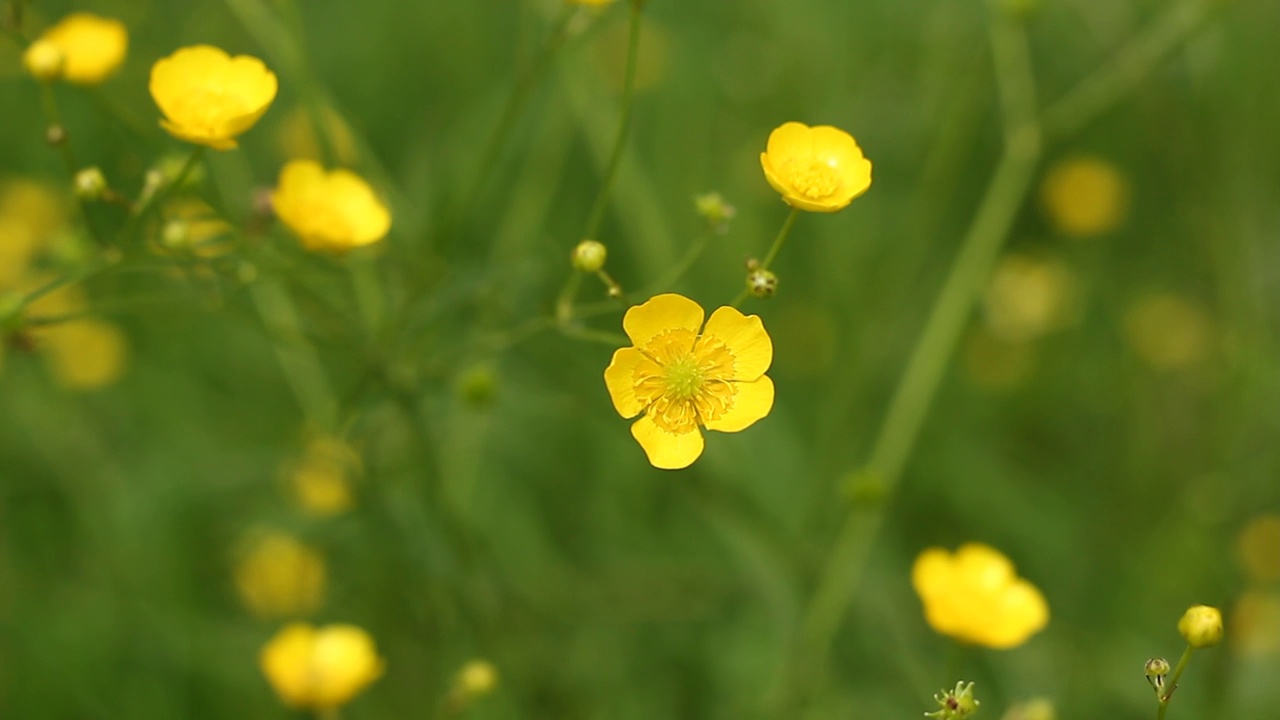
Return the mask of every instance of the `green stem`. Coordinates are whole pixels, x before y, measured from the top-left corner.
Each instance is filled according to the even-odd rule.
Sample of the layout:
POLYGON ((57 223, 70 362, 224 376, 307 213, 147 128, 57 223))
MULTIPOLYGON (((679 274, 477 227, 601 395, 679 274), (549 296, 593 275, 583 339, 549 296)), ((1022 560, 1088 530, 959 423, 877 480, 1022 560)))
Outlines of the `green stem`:
POLYGON ((996 75, 1002 98, 1006 145, 988 187, 891 399, 864 473, 875 479, 883 490, 880 503, 854 503, 846 512, 802 626, 797 667, 793 668, 792 683, 821 675, 833 637, 851 601, 892 493, 899 481, 963 328, 1030 187, 1040 154, 1039 134, 1034 115, 1034 96, 1024 30, 997 12, 990 30, 996 75))
MULTIPOLYGON (((768 270, 780 252, 788 237, 800 213, 799 209, 793 207, 788 215, 765 257, 759 266, 758 270, 768 270)), ((748 289, 744 288, 730 305, 735 308, 739 307, 747 298, 749 294, 748 289)))
POLYGON ((265 278, 249 285, 250 294, 271 337, 273 348, 282 367, 284 376, 306 417, 314 426, 325 432, 335 431, 338 411, 337 403, 318 355, 302 331, 297 309, 286 289, 277 280, 265 278))
POLYGON ((1167 55, 1180 45, 1209 15, 1213 3, 1203 0, 1187 0, 1171 6, 1143 32, 1131 40, 1105 65, 1051 105, 1043 114, 1042 125, 1046 137, 1059 138, 1071 135, 1117 101, 1129 95, 1167 55))
POLYGON ((582 239, 596 239, 608 204, 609 197, 625 147, 631 123, 642 22, 643 2, 631 2, 629 37, 620 116, 619 123, 613 146, 597 196, 588 218, 582 239))
POLYGON ((557 325, 562 327, 567 326, 573 317, 573 301, 581 284, 583 273, 573 269, 570 274, 557 297, 555 308, 555 317, 557 325))
POLYGON ((357 306, 369 337, 375 341, 381 336, 385 314, 385 302, 375 256, 361 254, 357 257, 349 257, 347 265, 351 278, 357 306))
POLYGON ((531 65, 518 79, 504 106, 497 124, 486 142, 476 174, 470 183, 457 212, 455 228, 464 223, 471 213, 488 178, 494 167, 512 129, 530 95, 550 66, 550 62, 569 37, 569 28, 575 9, 571 4, 567 4, 554 25, 551 35, 531 65))
POLYGON ((1174 670, 1168 677, 1163 687, 1157 694, 1158 703, 1157 720, 1164 720, 1166 712, 1172 696, 1177 687, 1181 676, 1188 665, 1194 649, 1188 644, 1174 670))

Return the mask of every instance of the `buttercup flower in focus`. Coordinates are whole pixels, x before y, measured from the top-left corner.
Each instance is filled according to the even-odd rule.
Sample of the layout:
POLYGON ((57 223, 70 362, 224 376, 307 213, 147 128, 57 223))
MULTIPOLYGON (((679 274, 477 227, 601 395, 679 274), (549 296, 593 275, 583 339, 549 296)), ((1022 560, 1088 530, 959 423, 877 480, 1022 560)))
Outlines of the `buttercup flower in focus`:
POLYGON ((232 57, 217 47, 198 45, 181 49, 155 63, 151 71, 149 88, 153 98, 165 116, 160 122, 162 127, 177 138, 219 150, 235 149, 238 145, 235 138, 252 127, 271 105, 278 90, 277 78, 259 59, 243 55, 232 57))
POLYGON ((765 152, 761 154, 761 162, 767 181, 791 207, 814 212, 834 212, 843 208, 868 189, 871 183, 872 164, 865 158, 853 137, 844 131, 831 126, 810 127, 798 122, 786 122, 771 132, 765 152))
POLYGON ((295 160, 286 164, 281 173, 278 185, 271 197, 273 207, 279 219, 296 234, 307 249, 315 251, 342 252, 373 243, 383 238, 390 229, 391 219, 389 211, 360 176, 341 168, 327 173, 320 164, 310 160, 295 160))
POLYGON ((1016 575, 1012 563, 1000 552, 984 544, 970 543, 962 546, 953 554, 941 548, 928 548, 917 557, 912 570, 912 583, 923 603, 926 620, 935 631, 964 642, 999 649, 1010 649, 1021 644, 1047 624, 1049 617, 1048 606, 1040 592, 1034 585, 1016 575))
POLYGON ((678 294, 662 294, 628 310, 622 324, 634 346, 617 350, 603 376, 615 408, 626 419, 644 413, 630 428, 653 466, 667 470, 688 467, 701 455, 704 443, 700 428, 731 433, 745 429, 770 413, 775 395, 772 381, 764 374, 772 362, 773 347, 758 315, 745 316, 733 307, 721 307, 713 313, 703 328, 704 310, 695 302, 678 294))
POLYGON ((336 708, 345 704, 384 673, 385 663, 377 654, 373 639, 360 627, 339 624, 317 628, 304 623, 293 623, 282 629, 262 649, 259 660, 262 671, 283 702, 291 707, 318 711, 336 708))
POLYGON ((89 13, 73 13, 45 31, 37 42, 47 41, 61 51, 63 62, 60 77, 71 83, 90 85, 101 83, 116 71, 122 64, 126 56, 128 44, 128 33, 123 23, 114 19, 100 17, 89 13))

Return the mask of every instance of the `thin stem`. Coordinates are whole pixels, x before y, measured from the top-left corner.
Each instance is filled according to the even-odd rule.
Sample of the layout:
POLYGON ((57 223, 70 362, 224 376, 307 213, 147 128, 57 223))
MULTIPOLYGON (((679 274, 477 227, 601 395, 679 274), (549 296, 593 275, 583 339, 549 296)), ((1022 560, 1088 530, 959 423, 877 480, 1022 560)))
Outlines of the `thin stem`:
POLYGON ((715 233, 711 231, 707 231, 695 239, 679 262, 659 278, 645 288, 642 294, 649 295, 669 288, 680 280, 690 270, 697 260, 705 251, 715 233))
POLYGON ((302 331, 297 309, 287 291, 277 280, 265 278, 249 285, 250 294, 271 337, 273 348, 282 367, 284 376, 306 417, 312 424, 323 431, 335 431, 338 410, 337 403, 318 355, 302 331))
POLYGON ((349 257, 347 262, 357 306, 369 337, 375 341, 381 336, 385 315, 385 302, 375 257, 366 255, 356 257, 349 257))
POLYGON ((555 308, 555 317, 557 325, 566 326, 573 318, 573 301, 581 284, 583 273, 573 269, 570 274, 557 297, 555 308))
POLYGON ((494 167, 512 129, 530 95, 550 66, 551 60, 568 39, 570 23, 575 11, 573 4, 567 4, 556 21, 551 34, 534 61, 518 79, 502 110, 499 120, 486 142, 476 174, 464 195, 457 214, 456 226, 460 226, 469 217, 490 174, 494 167))
POLYGON ((854 504, 847 510, 801 629, 799 661, 791 676, 790 682, 813 682, 812 677, 821 675, 833 637, 851 601, 894 488, 898 484, 961 333, 1029 189, 1040 154, 1039 135, 1034 113, 1034 91, 1023 29, 998 11, 992 21, 991 36, 996 76, 1002 98, 1006 146, 977 211, 893 395, 863 472, 876 480, 883 490, 882 502, 854 504))
POLYGON ((1143 32, 1131 40, 1106 64, 1049 107, 1043 114, 1042 126, 1047 137, 1059 138, 1071 135, 1138 86, 1166 56, 1179 46, 1209 16, 1213 3, 1202 0, 1187 0, 1171 6, 1143 32))
MULTIPOLYGON (((764 259, 759 265, 758 270, 767 270, 776 259, 787 239, 800 213, 800 209, 792 208, 764 259)), ((749 290, 745 287, 730 305, 735 308, 739 307, 749 296, 749 290)))
POLYGON ((582 239, 595 239, 603 219, 611 191, 626 143, 631 123, 642 22, 643 2, 633 1, 631 5, 629 37, 620 116, 619 123, 614 143, 601 185, 586 224, 582 239))
POLYGON ((1164 720, 1170 700, 1177 687, 1181 676, 1188 665, 1194 649, 1188 644, 1174 670, 1167 678, 1164 686, 1157 694, 1158 703, 1157 720, 1164 720))

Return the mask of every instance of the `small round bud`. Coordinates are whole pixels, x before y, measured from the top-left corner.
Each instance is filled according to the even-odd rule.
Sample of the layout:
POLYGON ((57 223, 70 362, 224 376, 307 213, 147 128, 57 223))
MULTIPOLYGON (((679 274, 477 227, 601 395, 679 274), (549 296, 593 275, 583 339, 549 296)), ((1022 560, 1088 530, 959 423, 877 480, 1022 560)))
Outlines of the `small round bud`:
POLYGON ((600 242, 593 240, 583 240, 573 250, 571 256, 571 263, 575 270, 586 273, 594 273, 603 269, 607 258, 607 248, 600 242))
POLYGON ((173 219, 165 222, 161 230, 161 242, 164 247, 173 250, 186 249, 191 243, 191 236, 189 223, 181 219, 173 219))
POLYGON ((73 186, 76 196, 83 200, 90 201, 100 200, 106 193, 108 185, 104 175, 100 168, 93 166, 78 171, 73 180, 73 186))
POLYGON ((456 676, 455 683, 458 692, 470 698, 476 698, 488 694, 494 690, 498 683, 498 674, 496 668, 489 662, 482 660, 472 660, 464 665, 456 676))
POLYGON ((1224 631, 1221 613, 1217 608, 1203 605, 1196 605, 1188 609, 1179 621, 1178 630, 1191 647, 1198 649, 1212 646, 1221 641, 1224 631))
POLYGON ((52 124, 46 128, 45 136, 45 140, 48 145, 52 147, 60 147, 67 141, 67 133, 65 127, 59 124, 52 124))
POLYGON ((483 407, 489 405, 497 395, 498 387, 498 381, 491 369, 484 366, 476 366, 466 371, 460 378, 457 385, 460 396, 468 403, 477 407, 483 407))
POLYGON ((776 294, 778 280, 776 275, 770 271, 758 268, 749 272, 746 281, 748 290, 751 295, 758 298, 770 298, 776 294))
POLYGON ((746 268, 749 272, 757 270, 760 266, 759 260, 755 258, 748 258, 746 262, 746 268))
POLYGON ((50 83, 58 80, 62 77, 66 63, 66 55, 57 44, 47 39, 42 39, 34 42, 24 52, 22 59, 24 69, 38 81, 46 83, 50 83))
POLYGON ((1145 673, 1148 678, 1159 678, 1167 675, 1170 671, 1170 664, 1165 658, 1152 658, 1147 661, 1145 665, 1145 673))
POLYGON ((728 228, 728 223, 736 214, 736 208, 725 201, 717 191, 695 196, 695 205, 697 213, 705 219, 710 227, 717 232, 724 233, 728 228))
POLYGON ((620 286, 616 285, 610 285, 607 290, 607 296, 612 299, 616 299, 622 297, 622 290, 620 286))

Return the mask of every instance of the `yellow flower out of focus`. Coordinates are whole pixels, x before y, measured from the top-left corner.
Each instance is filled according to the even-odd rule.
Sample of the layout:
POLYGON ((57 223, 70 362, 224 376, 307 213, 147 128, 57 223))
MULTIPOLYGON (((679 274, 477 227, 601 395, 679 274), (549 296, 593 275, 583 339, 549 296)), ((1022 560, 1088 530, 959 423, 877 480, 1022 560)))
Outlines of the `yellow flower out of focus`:
POLYGON ((64 61, 61 70, 61 77, 71 83, 90 85, 101 83, 121 66, 126 56, 128 44, 128 33, 123 23, 114 19, 104 18, 88 13, 73 13, 45 31, 35 45, 47 40, 60 50, 64 61))
POLYGON ((39 39, 32 43, 24 52, 22 56, 23 67, 30 75, 40 82, 47 83, 53 82, 63 77, 66 61, 66 55, 57 44, 47 39, 39 39))
POLYGON ((1237 539, 1237 554, 1246 575, 1252 581, 1262 583, 1280 583, 1280 514, 1266 514, 1253 518, 1240 533, 1237 539))
POLYGON ((798 122, 788 122, 771 131, 765 152, 761 154, 761 163, 767 180, 791 207, 814 212, 834 212, 843 208, 868 189, 871 183, 872 164, 863 155, 854 138, 842 130, 829 126, 810 127, 798 122))
POLYGON ((984 312, 987 329, 997 338, 1010 342, 1023 342, 1030 341, 1061 328, 1071 320, 1074 286, 1074 277, 1069 268, 1057 261, 1016 254, 1003 257, 993 274, 984 297, 984 312))
POLYGON ((286 164, 281 173, 278 186, 271 197, 275 212, 282 222, 298 235, 305 248, 315 251, 341 252, 376 242, 384 237, 390 229, 391 219, 389 211, 363 179, 350 171, 339 169, 328 172, 319 164, 310 160, 295 160, 286 164))
POLYGON ((1010 649, 1020 645, 1046 625, 1049 618, 1049 608, 1039 590, 1029 582, 1018 577, 1009 558, 985 544, 970 543, 962 546, 953 554, 941 548, 928 548, 917 557, 912 570, 913 586, 923 603, 926 620, 935 631, 964 642, 999 649, 1010 649))
POLYGON ((301 457, 286 467, 286 476, 291 492, 299 506, 308 513, 317 516, 330 516, 349 510, 354 502, 351 485, 353 478, 362 472, 362 464, 359 456, 353 448, 341 439, 326 435, 317 435, 309 441, 301 457))
POLYGON ((1280 592, 1249 591, 1237 599, 1232 611, 1232 621, 1230 625, 1230 646, 1234 653, 1249 656, 1266 656, 1280 653, 1280 592))
POLYGON ((270 106, 277 93, 277 78, 259 59, 244 55, 232 57, 217 47, 199 45, 180 49, 155 63, 151 70, 149 91, 165 117, 159 123, 176 138, 220 150, 237 148, 236 137, 251 128, 270 106))
POLYGON ((259 660, 262 671, 281 699, 285 704, 298 709, 327 710, 342 706, 384 673, 384 662, 377 654, 373 639, 363 630, 351 625, 331 625, 318 628, 302 623, 293 623, 282 629, 262 649, 259 660))
POLYGON ((1209 317, 1197 304, 1176 295, 1167 293, 1153 293, 1141 297, 1126 310, 1124 318, 1125 337, 1132 351, 1150 367, 1160 370, 1184 370, 1202 363, 1209 353, 1213 334, 1213 324, 1209 317))
POLYGON ((324 597, 327 577, 324 558, 319 552, 286 533, 273 531, 260 534, 253 538, 236 566, 234 576, 236 588, 242 601, 251 613, 263 619, 304 616, 318 609, 324 597))
POLYGON ((713 313, 703 328, 704 311, 696 302, 676 294, 663 294, 628 310, 622 324, 634 347, 617 349, 603 376, 615 408, 625 419, 644 413, 630 428, 653 466, 664 469, 686 468, 699 457, 705 444, 700 429, 737 433, 769 414, 774 400, 774 383, 765 375, 773 356, 772 343, 758 316, 746 316, 732 307, 721 307, 713 313))
POLYGON ((568 4, 591 7, 601 7, 611 4, 616 0, 567 0, 568 4))
POLYGON ((1221 613, 1217 608, 1203 605, 1197 605, 1189 608, 1178 622, 1178 630, 1191 647, 1199 649, 1215 645, 1222 639, 1224 631, 1221 613))
POLYGON ((1052 167, 1042 182, 1040 198, 1048 218, 1058 231, 1068 236, 1081 237, 1103 234, 1117 227, 1127 213, 1128 189, 1125 179, 1113 165, 1105 160, 1093 157, 1080 157, 1063 161, 1052 167))

